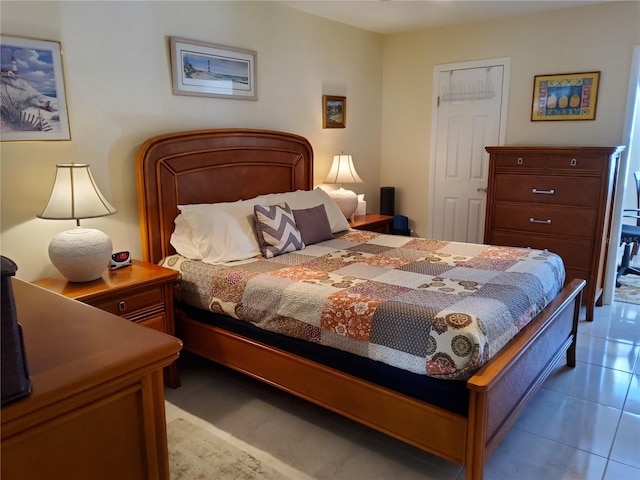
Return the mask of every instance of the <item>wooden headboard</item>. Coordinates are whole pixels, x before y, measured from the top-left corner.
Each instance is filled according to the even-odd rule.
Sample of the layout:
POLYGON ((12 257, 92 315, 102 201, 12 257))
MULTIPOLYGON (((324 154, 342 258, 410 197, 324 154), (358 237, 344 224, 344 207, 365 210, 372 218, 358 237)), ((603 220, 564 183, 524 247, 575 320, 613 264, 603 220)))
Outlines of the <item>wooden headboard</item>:
POLYGON ((313 151, 309 141, 300 136, 284 132, 250 129, 212 129, 171 133, 150 138, 140 148, 137 155, 137 186, 143 260, 155 263, 165 256, 175 253, 169 242, 174 228, 174 220, 179 212, 177 205, 225 202, 251 198, 263 194, 313 189, 313 151))

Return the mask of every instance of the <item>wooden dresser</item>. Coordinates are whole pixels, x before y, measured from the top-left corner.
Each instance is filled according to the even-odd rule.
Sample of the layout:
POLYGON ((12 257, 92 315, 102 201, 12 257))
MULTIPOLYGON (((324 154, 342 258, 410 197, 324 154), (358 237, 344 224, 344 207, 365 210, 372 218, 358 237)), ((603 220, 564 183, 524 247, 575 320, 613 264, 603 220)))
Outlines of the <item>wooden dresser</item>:
MULTIPOLYGON (((596 302, 600 303, 604 278, 619 155, 625 147, 528 147, 507 146, 486 148, 490 155, 487 204, 484 241, 489 244, 528 247, 548 250, 562 256, 568 279, 581 278, 588 281, 582 297, 587 307, 587 320, 592 320, 596 302)), ((613 246, 618 244, 617 239, 612 239, 613 246)))
POLYGON ((28 395, 1 408, 1 475, 3 479, 22 479, 109 480, 116 479, 146 480, 169 479, 169 473, 162 370, 177 358, 181 345, 178 339, 157 331, 139 326, 128 320, 24 282, 12 279, 18 321, 23 327, 27 364, 31 378, 32 392, 28 395))

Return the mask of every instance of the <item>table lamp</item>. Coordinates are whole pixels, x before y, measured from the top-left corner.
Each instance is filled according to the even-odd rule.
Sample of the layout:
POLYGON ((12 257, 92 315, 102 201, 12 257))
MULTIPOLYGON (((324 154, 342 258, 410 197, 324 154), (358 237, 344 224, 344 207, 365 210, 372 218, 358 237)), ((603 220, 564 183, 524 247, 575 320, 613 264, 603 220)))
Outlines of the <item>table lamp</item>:
POLYGON ((48 249, 50 259, 55 267, 71 282, 86 282, 98 279, 108 265, 112 252, 112 243, 109 237, 99 230, 80 227, 80 219, 100 217, 118 212, 102 195, 93 178, 88 164, 57 164, 55 182, 48 202, 38 217, 43 219, 76 220, 76 228, 62 232, 53 238, 48 249))
POLYGON ((333 199, 347 219, 351 218, 357 208, 358 202, 357 195, 352 191, 344 189, 342 184, 347 183, 362 183, 363 181, 356 172, 351 155, 343 154, 336 154, 333 158, 333 162, 329 174, 323 183, 337 184, 341 184, 340 189, 328 191, 329 196, 333 199))

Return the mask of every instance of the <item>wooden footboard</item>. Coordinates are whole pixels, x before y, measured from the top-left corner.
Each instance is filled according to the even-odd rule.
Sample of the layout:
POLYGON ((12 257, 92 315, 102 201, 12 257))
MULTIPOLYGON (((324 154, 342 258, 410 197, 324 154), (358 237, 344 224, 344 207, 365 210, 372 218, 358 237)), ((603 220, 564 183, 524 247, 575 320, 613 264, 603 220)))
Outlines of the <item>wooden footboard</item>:
POLYGON ((575 338, 582 291, 585 281, 577 280, 569 284, 554 301, 490 362, 467 382, 471 393, 469 414, 466 418, 295 355, 188 318, 179 311, 176 316, 178 335, 184 343, 184 349, 242 372, 424 450, 467 467, 467 479, 482 479, 484 461, 504 435, 519 413, 566 351, 568 364, 575 365, 575 350, 572 346, 575 338))
POLYGON ((467 479, 482 479, 484 461, 494 449, 531 398, 549 375, 553 368, 566 353, 567 366, 575 367, 575 342, 583 288, 587 282, 583 280, 573 280, 562 291, 545 309, 487 364, 466 383, 470 391, 469 422, 467 433, 468 445, 465 462, 467 479))

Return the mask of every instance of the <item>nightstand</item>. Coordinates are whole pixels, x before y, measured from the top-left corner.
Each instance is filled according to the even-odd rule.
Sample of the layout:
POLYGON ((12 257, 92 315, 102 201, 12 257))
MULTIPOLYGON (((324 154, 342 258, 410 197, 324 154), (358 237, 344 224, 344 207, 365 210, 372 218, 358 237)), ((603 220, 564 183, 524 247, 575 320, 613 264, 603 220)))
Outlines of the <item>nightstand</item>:
POLYGON ((350 227, 355 229, 364 230, 381 233, 389 233, 392 225, 393 217, 387 215, 367 214, 365 215, 354 215, 349 222, 350 227))
MULTIPOLYGON (((78 283, 70 282, 61 275, 36 280, 32 283, 48 290, 82 302, 127 319, 139 324, 171 335, 175 334, 173 299, 173 285, 178 275, 176 271, 134 259, 131 266, 113 270, 106 269, 101 278, 90 282, 78 283)), ((168 386, 175 388, 181 385, 176 364, 174 361, 165 371, 165 380, 168 386)))

